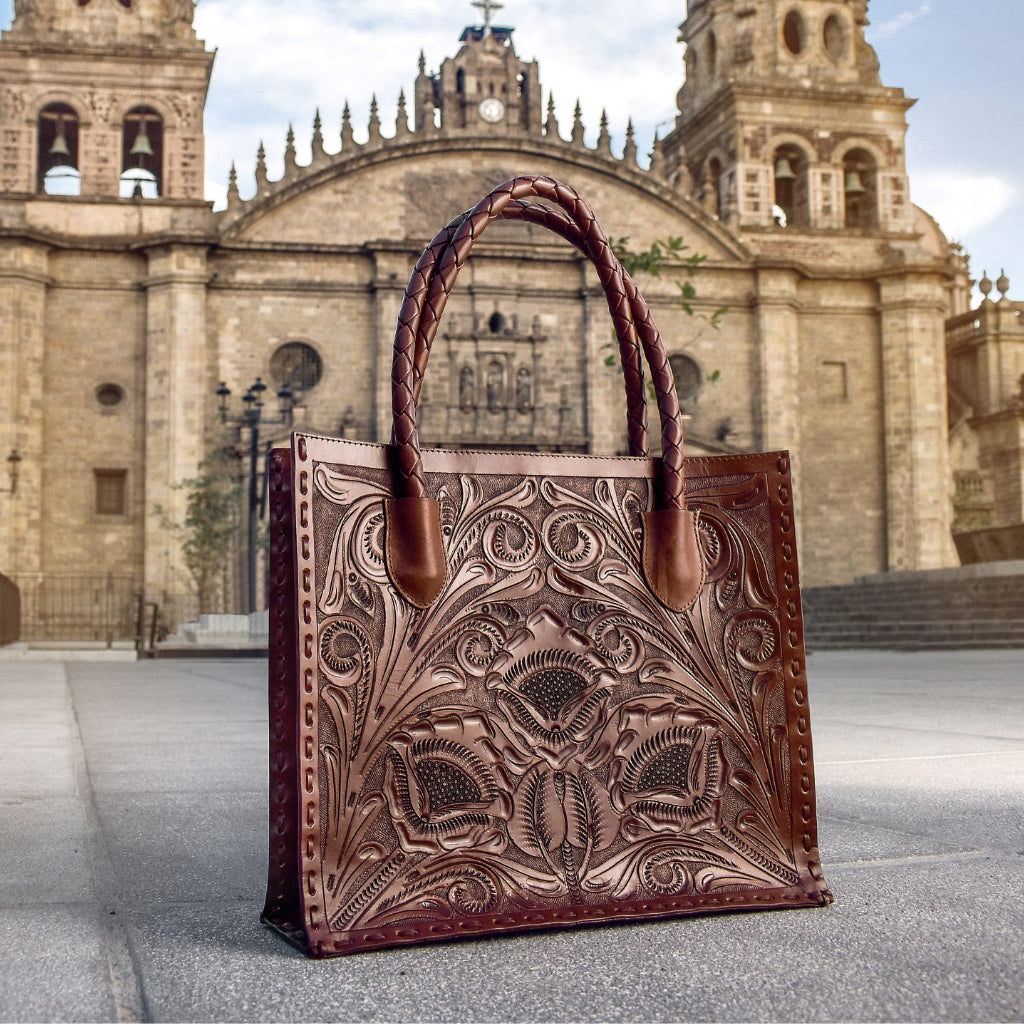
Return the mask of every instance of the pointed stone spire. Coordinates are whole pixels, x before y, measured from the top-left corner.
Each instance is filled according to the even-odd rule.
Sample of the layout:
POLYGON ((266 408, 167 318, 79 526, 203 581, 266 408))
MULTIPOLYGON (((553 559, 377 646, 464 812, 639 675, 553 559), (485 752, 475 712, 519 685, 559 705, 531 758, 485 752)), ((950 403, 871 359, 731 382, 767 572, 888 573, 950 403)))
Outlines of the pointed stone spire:
POLYGON ((232 161, 229 176, 229 181, 227 189, 227 207, 230 211, 241 204, 241 200, 237 182, 237 169, 234 161, 232 161))
POLYGON ((583 146, 584 138, 584 130, 582 120, 582 113, 579 100, 577 100, 574 112, 574 117, 571 135, 571 143, 579 146, 583 146))
POLYGON ((268 183, 265 148, 261 139, 258 149, 255 174, 257 194, 266 190, 268 183))
POLYGON ((313 132, 311 145, 312 159, 314 163, 323 159, 326 155, 323 139, 321 118, 319 108, 316 108, 313 124, 313 132))
POLYGON ((549 92, 549 96, 547 108, 547 117, 544 126, 544 132, 547 138, 552 141, 561 141, 559 134, 557 121, 555 114, 555 105, 552 93, 549 92))
POLYGON ((411 134, 409 126, 404 89, 400 89, 397 108, 395 132, 395 139, 403 139, 411 134))
POLYGON ((637 148, 634 136, 634 129, 631 117, 627 124, 623 154, 622 158, 624 163, 631 167, 638 167, 637 156, 637 148))
POLYGON ((347 100, 344 105, 342 119, 342 124, 340 136, 341 140, 341 152, 346 155, 350 155, 355 147, 354 136, 351 121, 350 107, 347 100))
POLYGON ((601 115, 599 132, 596 147, 596 152, 603 155, 611 156, 611 142, 610 135, 608 131, 608 118, 604 108, 601 115))
POLYGON ((371 99, 369 120, 368 125, 368 142, 372 143, 381 141, 380 121, 378 111, 378 106, 376 96, 374 93, 371 99))
POLYGON ((679 161, 674 173, 671 183, 677 192, 688 197, 692 197, 694 193, 694 181, 686 161, 685 152, 681 151, 677 154, 679 161))
POLYGON ((665 160, 660 139, 656 130, 654 134, 650 156, 650 173, 654 176, 663 180, 665 179, 665 160))
POLYGON ((426 72, 426 64, 424 51, 421 49, 418 60, 418 70, 420 75, 424 75, 426 72))
POLYGON ((297 164, 295 144, 295 136, 292 124, 290 122, 286 137, 286 144, 284 156, 284 174, 286 178, 297 170, 297 164))

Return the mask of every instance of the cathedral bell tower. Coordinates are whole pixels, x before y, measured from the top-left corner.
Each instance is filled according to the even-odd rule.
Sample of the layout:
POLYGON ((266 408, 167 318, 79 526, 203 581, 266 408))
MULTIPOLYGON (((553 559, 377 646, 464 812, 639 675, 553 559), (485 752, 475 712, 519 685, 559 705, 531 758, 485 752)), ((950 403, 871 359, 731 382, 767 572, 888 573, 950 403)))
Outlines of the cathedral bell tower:
POLYGON ((13 25, 0 42, 0 134, 0 192, 90 198, 203 199, 203 112, 213 59, 193 30, 194 0, 16 0, 13 25))
POLYGON ((518 58, 512 45, 512 28, 491 25, 492 14, 504 6, 492 0, 480 0, 474 3, 484 14, 484 26, 468 26, 460 37, 461 47, 455 57, 446 59, 436 75, 427 75, 422 57, 416 85, 416 131, 423 131, 435 126, 443 133, 541 134, 541 97, 537 62, 527 63, 518 58))
POLYGON ((742 229, 911 232, 913 228, 904 157, 907 109, 912 105, 901 90, 881 86, 875 53, 865 39, 868 0, 690 0, 680 38, 685 44, 685 80, 677 98, 676 128, 664 144, 669 173, 678 176, 688 169, 705 209, 742 229))

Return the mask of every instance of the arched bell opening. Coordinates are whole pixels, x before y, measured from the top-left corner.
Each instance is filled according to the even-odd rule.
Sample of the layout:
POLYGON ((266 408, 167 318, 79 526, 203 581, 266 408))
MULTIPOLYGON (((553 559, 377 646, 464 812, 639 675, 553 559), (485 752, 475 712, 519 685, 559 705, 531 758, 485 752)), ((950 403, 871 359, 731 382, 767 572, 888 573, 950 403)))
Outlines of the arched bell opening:
POLYGON ((81 182, 79 158, 79 120, 76 111, 67 103, 50 103, 39 112, 38 125, 37 191, 50 195, 75 196, 81 194, 81 182))
POLYGON ((163 168, 164 128, 163 119, 157 111, 145 106, 138 106, 129 111, 123 122, 122 149, 122 168, 120 178, 120 196, 128 198, 157 198, 163 194, 163 168))
POLYGON ((878 227, 877 166, 873 156, 864 149, 852 149, 845 156, 843 162, 844 223, 846 228, 874 229, 878 227))
POLYGON ((773 206, 773 218, 779 227, 806 227, 809 222, 808 160, 804 152, 796 145, 786 144, 776 150, 773 160, 774 199, 773 206))

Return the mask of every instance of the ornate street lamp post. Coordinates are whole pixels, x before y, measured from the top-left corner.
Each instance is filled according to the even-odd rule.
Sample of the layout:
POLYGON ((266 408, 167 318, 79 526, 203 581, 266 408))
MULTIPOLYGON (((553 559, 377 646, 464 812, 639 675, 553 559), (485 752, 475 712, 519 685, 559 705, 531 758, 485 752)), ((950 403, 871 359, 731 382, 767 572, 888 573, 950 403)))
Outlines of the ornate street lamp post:
POLYGON ((261 424, 288 426, 292 423, 293 402, 294 396, 287 382, 282 385, 277 393, 279 404, 278 416, 272 419, 264 417, 263 392, 267 390, 267 386, 258 376, 242 397, 243 409, 241 416, 228 416, 227 399, 231 393, 225 382, 221 382, 215 393, 220 401, 219 408, 221 423, 234 425, 249 430, 249 477, 248 500, 247 571, 247 603, 249 613, 257 610, 257 529, 261 506, 258 483, 260 459, 259 442, 259 428, 261 424))
POLYGON ((6 458, 10 483, 9 494, 13 496, 16 491, 19 474, 20 465, 22 458, 16 449, 12 449, 10 453, 6 458))

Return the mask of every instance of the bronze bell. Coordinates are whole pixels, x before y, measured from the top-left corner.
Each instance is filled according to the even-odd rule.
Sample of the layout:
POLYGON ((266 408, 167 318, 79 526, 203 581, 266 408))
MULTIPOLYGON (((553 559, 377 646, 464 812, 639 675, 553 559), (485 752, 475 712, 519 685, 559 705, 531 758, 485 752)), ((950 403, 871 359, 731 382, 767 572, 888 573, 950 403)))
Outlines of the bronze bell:
POLYGON ((858 195, 866 193, 866 189, 857 170, 851 170, 846 172, 844 190, 846 195, 858 195))
POLYGON ((153 150, 146 131, 146 123, 145 119, 141 119, 138 134, 130 150, 130 155, 147 156, 152 156, 154 152, 153 150))
POLYGON ((70 150, 66 138, 63 117, 58 117, 57 122, 57 126, 55 138, 47 154, 53 156, 57 155, 64 156, 70 156, 70 150))
POLYGON ((781 157, 776 161, 774 175, 776 181, 785 180, 794 180, 796 177, 789 159, 785 157, 781 157))

